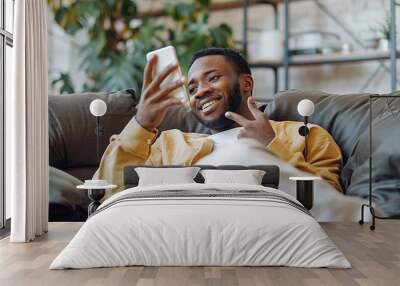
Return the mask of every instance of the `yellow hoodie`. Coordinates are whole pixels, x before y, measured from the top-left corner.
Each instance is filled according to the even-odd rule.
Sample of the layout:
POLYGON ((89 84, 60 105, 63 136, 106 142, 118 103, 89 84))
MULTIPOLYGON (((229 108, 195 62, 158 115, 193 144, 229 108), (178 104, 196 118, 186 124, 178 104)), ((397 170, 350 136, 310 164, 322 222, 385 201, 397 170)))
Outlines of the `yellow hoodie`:
MULTIPOLYGON (((94 177, 100 179, 106 179, 109 183, 117 184, 119 188, 107 192, 106 197, 122 190, 123 182, 123 168, 128 165, 148 165, 152 166, 171 165, 178 165, 189 166, 193 165, 199 160, 213 151, 213 141, 207 138, 208 134, 186 133, 176 129, 164 131, 157 137, 157 132, 150 132, 139 125, 134 117, 112 143, 110 143, 104 153, 98 169, 94 177)), ((302 170, 319 176, 328 182, 339 191, 342 191, 339 178, 342 162, 342 157, 340 149, 327 131, 316 125, 311 125, 308 142, 307 162, 304 158, 303 152, 304 148, 304 139, 298 135, 298 130, 302 123, 290 121, 279 122, 270 120, 276 136, 265 149, 302 170)))

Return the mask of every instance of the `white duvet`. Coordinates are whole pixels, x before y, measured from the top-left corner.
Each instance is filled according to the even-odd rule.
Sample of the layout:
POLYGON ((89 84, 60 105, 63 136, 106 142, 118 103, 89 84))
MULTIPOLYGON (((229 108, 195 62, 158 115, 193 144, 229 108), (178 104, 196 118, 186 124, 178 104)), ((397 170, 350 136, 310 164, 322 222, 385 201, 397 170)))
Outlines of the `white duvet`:
POLYGON ((313 217, 290 205, 261 199, 228 197, 224 198, 159 198, 123 201, 113 204, 119 198, 133 192, 175 190, 201 190, 205 188, 215 188, 219 190, 260 190, 272 192, 295 201, 293 197, 281 191, 260 186, 221 184, 182 184, 176 185, 137 187, 129 189, 115 195, 102 204, 103 210, 89 218, 69 244, 56 258, 49 269, 106 267, 136 265, 155 266, 203 266, 207 265, 222 266, 280 266, 350 268, 350 264, 313 217))

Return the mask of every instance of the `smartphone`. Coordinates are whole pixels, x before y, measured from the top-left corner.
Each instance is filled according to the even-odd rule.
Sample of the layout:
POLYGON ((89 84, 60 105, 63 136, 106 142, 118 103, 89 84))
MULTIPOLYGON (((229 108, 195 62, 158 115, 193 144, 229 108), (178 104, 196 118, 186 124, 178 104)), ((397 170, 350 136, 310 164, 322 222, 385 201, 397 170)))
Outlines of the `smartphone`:
MULTIPOLYGON (((164 70, 168 65, 179 63, 177 57, 175 48, 172 46, 168 46, 163 48, 149 52, 146 56, 147 61, 149 61, 152 55, 155 54, 157 55, 158 59, 157 65, 155 73, 157 74, 164 70)), ((183 85, 171 93, 171 97, 172 96, 181 100, 184 105, 188 108, 190 108, 189 102, 189 98, 187 94, 186 89, 184 85, 183 85)), ((182 74, 180 66, 171 74, 161 83, 160 87, 161 89, 172 84, 173 82, 182 78, 182 74)))

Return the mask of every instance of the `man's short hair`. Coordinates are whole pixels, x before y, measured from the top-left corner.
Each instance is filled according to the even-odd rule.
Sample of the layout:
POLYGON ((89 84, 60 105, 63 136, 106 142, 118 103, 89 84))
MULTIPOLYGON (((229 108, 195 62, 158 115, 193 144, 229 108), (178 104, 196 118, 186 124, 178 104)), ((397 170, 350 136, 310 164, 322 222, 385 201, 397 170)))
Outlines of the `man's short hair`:
POLYGON ((191 67, 196 60, 202 57, 214 55, 221 55, 223 56, 234 65, 236 70, 238 74, 247 74, 251 75, 251 71, 247 62, 238 52, 232 49, 226 48, 221 48, 212 47, 208 48, 205 48, 198 51, 193 55, 191 61, 189 65, 189 69, 191 67))

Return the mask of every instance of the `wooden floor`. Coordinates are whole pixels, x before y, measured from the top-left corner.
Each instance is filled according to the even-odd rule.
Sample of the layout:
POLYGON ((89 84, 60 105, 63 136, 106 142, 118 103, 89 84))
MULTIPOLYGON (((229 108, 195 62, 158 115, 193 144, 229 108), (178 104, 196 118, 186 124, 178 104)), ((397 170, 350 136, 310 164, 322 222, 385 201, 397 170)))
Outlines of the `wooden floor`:
POLYGON ((312 269, 281 267, 137 267, 109 268, 78 270, 48 270, 49 264, 73 236, 82 224, 78 223, 50 223, 49 233, 41 238, 29 244, 10 244, 7 238, 0 241, 0 286, 35 285, 69 286, 82 285, 132 285, 143 286, 164 285, 168 286, 191 285, 225 285, 229 286, 240 285, 252 286, 271 285, 367 285, 380 285, 385 286, 400 285, 400 221, 394 221, 388 222, 378 221, 376 231, 370 231, 367 225, 361 226, 355 223, 327 223, 322 225, 329 235, 335 242, 352 264, 353 268, 348 270, 334 269, 312 269))

